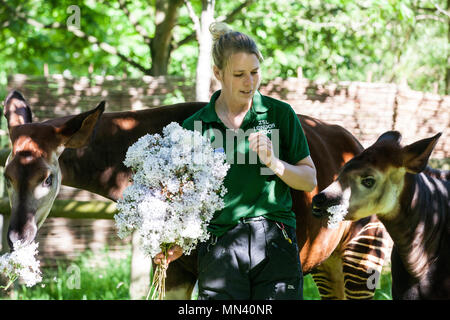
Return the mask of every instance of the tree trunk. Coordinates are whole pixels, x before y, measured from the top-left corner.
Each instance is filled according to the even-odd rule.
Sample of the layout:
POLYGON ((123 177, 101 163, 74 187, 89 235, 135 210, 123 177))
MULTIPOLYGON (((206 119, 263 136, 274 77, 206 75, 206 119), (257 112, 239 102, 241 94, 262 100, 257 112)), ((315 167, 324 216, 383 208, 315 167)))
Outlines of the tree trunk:
POLYGON ((209 27, 212 22, 214 22, 214 14, 215 0, 202 0, 202 10, 200 22, 200 29, 198 33, 199 51, 196 73, 196 101, 209 101, 212 72, 212 37, 209 31, 209 27))
MULTIPOLYGON (((448 20, 448 26, 447 35, 448 39, 447 44, 447 63, 445 85, 445 94, 448 95, 450 94, 450 54, 449 50, 450 38, 450 19, 446 19, 448 20)), ((450 11, 450 0, 447 0, 447 11, 450 11)))
POLYGON ((1 233, 0 244, 0 255, 5 254, 3 253, 9 252, 10 249, 7 240, 7 234, 9 223, 9 216, 4 215, 0 215, 0 229, 1 233))
POLYGON ((150 274, 152 266, 152 262, 151 260, 140 247, 140 243, 139 236, 137 231, 134 231, 132 238, 132 249, 131 266, 130 297, 133 300, 140 300, 145 299, 147 295, 150 288, 150 274))
POLYGON ((183 0, 156 0, 155 9, 155 34, 150 44, 152 64, 150 71, 151 76, 167 75, 171 48, 172 32, 176 24, 179 7, 183 4, 183 0))

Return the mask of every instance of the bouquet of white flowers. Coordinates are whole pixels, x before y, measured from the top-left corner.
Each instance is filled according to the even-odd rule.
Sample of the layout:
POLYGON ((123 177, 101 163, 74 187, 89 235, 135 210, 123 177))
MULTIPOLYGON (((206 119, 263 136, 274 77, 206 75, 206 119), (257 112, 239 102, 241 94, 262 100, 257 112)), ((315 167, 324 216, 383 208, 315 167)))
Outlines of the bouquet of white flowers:
MULTIPOLYGON (((123 193, 123 199, 118 200, 117 207, 119 212, 115 217, 118 233, 121 238, 129 235, 134 231, 138 232, 144 252, 153 257, 161 251, 165 253, 174 245, 180 246, 183 250, 184 254, 188 254, 196 247, 197 243, 208 239, 207 225, 212 218, 215 211, 222 209, 224 205, 222 198, 226 192, 223 182, 229 167, 225 162, 225 154, 215 152, 209 140, 196 131, 190 131, 182 128, 179 124, 172 122, 163 129, 163 135, 156 134, 152 135, 148 134, 142 137, 128 149, 124 163, 133 170, 132 183, 123 193)), ((163 261, 155 272, 153 283, 157 288, 158 298, 162 299, 164 295, 164 281, 167 262, 163 261)))
POLYGON ((19 240, 13 244, 13 251, 0 256, 0 274, 4 275, 9 279, 9 283, 4 287, 0 287, 7 290, 12 283, 20 277, 25 282, 26 286, 30 287, 42 281, 41 274, 39 267, 40 262, 34 258, 38 251, 37 250, 38 244, 36 243, 24 244, 19 240))

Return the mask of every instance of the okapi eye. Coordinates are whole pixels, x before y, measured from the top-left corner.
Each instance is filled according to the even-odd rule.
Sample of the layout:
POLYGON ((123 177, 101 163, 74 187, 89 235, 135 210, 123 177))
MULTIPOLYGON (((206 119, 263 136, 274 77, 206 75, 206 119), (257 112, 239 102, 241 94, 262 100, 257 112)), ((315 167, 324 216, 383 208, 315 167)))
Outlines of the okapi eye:
POLYGON ((375 179, 371 177, 365 177, 367 178, 363 178, 361 182, 364 187, 368 188, 372 188, 375 183, 375 179))
POLYGON ((43 183, 43 186, 48 187, 50 187, 52 184, 53 176, 54 175, 50 174, 43 183))

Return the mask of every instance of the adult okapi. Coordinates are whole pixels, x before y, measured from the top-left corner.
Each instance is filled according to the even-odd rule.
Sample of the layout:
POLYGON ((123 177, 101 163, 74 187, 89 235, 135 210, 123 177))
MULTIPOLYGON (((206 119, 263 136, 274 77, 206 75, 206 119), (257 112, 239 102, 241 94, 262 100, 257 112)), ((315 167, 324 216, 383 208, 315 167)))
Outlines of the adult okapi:
POLYGON ((394 299, 450 299, 450 172, 442 172, 426 167, 429 158, 441 134, 404 146, 400 145, 401 136, 399 132, 391 131, 385 133, 370 147, 347 163, 335 182, 313 198, 313 213, 320 217, 327 216, 329 207, 342 206, 343 212, 347 211, 345 219, 359 219, 375 212, 386 228, 394 242, 391 259, 392 277, 392 295, 394 299))
MULTIPOLYGON (((129 146, 144 134, 161 132, 163 127, 173 121, 181 122, 207 104, 205 103, 185 103, 138 111, 104 113, 104 102, 92 110, 78 115, 59 118, 32 124, 30 107, 20 92, 14 91, 7 96, 4 105, 12 147, 12 152, 7 161, 5 172, 12 209, 8 237, 10 242, 19 239, 30 241, 34 239, 37 229, 42 224, 49 212, 56 194, 61 183, 96 193, 113 200, 120 198, 129 181, 131 173, 122 163, 129 146)), ((315 119, 300 115, 299 117, 309 144, 312 158, 317 168, 318 188, 310 194, 293 190, 293 209, 297 217, 297 237, 304 274, 312 272, 323 298, 330 299, 361 298, 372 298, 376 287, 367 285, 374 272, 380 272, 387 252, 389 238, 383 227, 375 217, 369 217, 357 222, 342 222, 337 229, 326 229, 326 219, 318 220, 310 216, 312 196, 333 181, 340 167, 348 160, 364 149, 348 131, 336 125, 329 125, 315 119), (360 245, 358 239, 371 238, 372 246, 360 245)), ((168 299, 179 298, 189 299, 197 277, 196 254, 187 255, 169 264, 166 286, 168 299)))

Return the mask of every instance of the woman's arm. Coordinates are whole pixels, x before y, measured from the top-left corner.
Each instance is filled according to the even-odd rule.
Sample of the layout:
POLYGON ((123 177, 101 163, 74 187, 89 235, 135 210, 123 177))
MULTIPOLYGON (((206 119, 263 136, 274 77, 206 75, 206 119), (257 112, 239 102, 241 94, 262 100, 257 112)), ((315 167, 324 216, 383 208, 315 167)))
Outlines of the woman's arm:
POLYGON ((249 135, 250 148, 257 153, 262 163, 263 163, 268 167, 283 181, 290 187, 294 189, 310 192, 316 187, 317 183, 315 166, 310 156, 306 157, 295 164, 290 164, 275 157, 271 140, 265 135, 261 133, 253 133, 249 135))
POLYGON ((310 192, 315 188, 317 184, 316 175, 316 170, 313 162, 310 156, 308 156, 297 163, 293 165, 274 157, 272 161, 268 166, 274 173, 290 187, 294 189, 303 191, 310 192))

